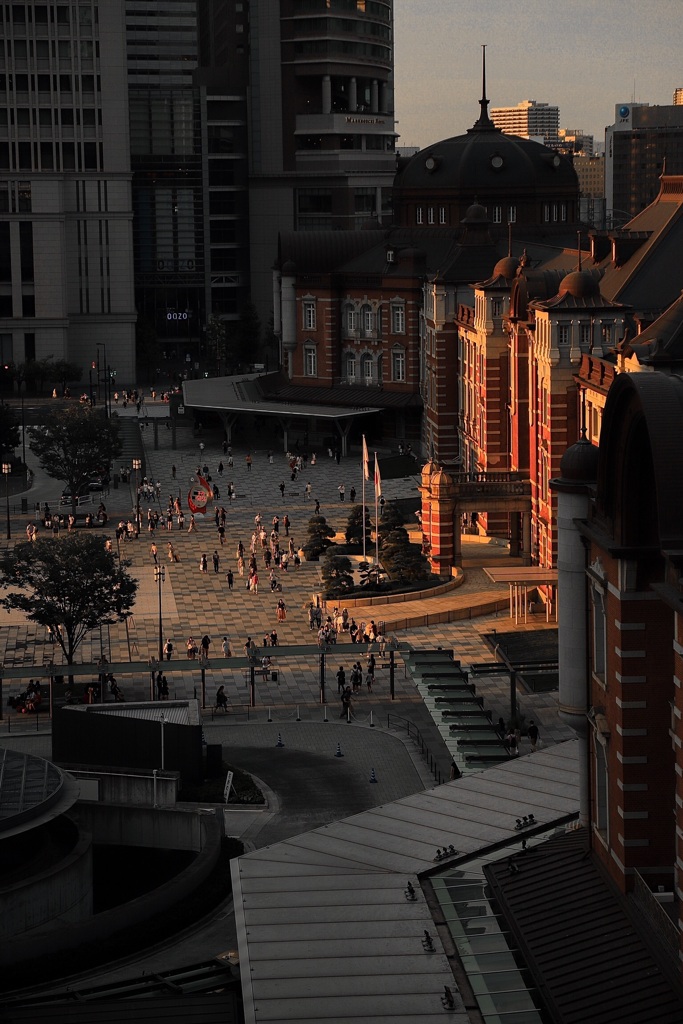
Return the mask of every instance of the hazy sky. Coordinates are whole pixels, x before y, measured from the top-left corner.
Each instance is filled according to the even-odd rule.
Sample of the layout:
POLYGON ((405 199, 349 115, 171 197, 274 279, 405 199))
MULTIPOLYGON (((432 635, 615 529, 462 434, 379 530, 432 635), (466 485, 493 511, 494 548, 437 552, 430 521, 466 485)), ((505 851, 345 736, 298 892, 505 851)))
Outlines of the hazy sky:
POLYGON ((481 44, 487 44, 487 93, 492 106, 514 105, 527 98, 556 105, 560 107, 560 127, 579 128, 594 134, 597 141, 604 139, 604 126, 614 121, 614 105, 635 99, 653 104, 671 104, 674 87, 683 87, 683 0, 452 0, 394 0, 395 36, 395 99, 399 145, 425 145, 465 132, 478 117, 481 91, 481 44))

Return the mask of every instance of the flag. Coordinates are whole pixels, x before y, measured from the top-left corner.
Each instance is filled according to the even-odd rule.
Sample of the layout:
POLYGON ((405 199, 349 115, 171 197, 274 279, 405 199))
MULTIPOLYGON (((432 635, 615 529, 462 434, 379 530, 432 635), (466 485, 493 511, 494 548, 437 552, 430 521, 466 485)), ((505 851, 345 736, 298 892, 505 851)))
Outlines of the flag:
POLYGON ((376 494, 376 498, 380 498, 382 494, 380 473, 377 460, 377 456, 375 452, 374 475, 374 485, 376 494))
POLYGON ((365 480, 369 480, 370 476, 369 465, 369 455, 365 435, 363 435, 362 444, 362 451, 363 473, 365 480))

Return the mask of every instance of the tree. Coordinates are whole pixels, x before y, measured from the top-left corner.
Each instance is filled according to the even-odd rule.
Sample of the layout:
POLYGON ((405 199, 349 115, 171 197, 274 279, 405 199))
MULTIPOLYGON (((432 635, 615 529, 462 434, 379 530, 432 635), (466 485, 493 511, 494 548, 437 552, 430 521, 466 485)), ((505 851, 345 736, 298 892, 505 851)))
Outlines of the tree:
POLYGON ((358 564, 359 578, 359 585, 363 588, 380 588, 384 580, 384 573, 381 566, 376 563, 363 561, 358 564))
POLYGON ((219 376, 225 367, 227 336, 227 326, 226 321, 216 314, 212 314, 208 320, 206 330, 207 354, 215 362, 219 376))
MULTIPOLYGON (((348 544, 358 544, 362 543, 363 535, 363 505, 354 505, 350 511, 345 532, 345 538, 348 544)), ((366 505, 365 514, 366 537, 370 539, 372 528, 370 517, 366 505)))
POLYGON ((17 608, 26 613, 29 619, 48 629, 63 651, 67 664, 73 664, 75 653, 86 636, 102 624, 125 619, 133 606, 138 584, 126 571, 131 562, 117 560, 113 553, 106 551, 102 538, 92 534, 68 534, 59 540, 46 539, 20 545, 5 554, 0 565, 0 584, 6 592, 0 601, 0 606, 9 609, 17 608))
POLYGON ((238 321, 229 331, 228 342, 228 361, 232 366, 234 372, 242 370, 248 365, 258 361, 261 349, 261 325, 256 308, 253 303, 248 301, 243 304, 238 321))
POLYGON ((71 491, 72 508, 75 513, 77 496, 87 493, 89 481, 95 477, 108 475, 113 461, 121 452, 117 423, 113 420, 108 420, 100 411, 79 405, 50 412, 43 426, 29 428, 30 448, 38 458, 45 472, 54 479, 66 481, 71 491))
POLYGON ((340 598, 348 595, 354 590, 354 583, 351 560, 345 556, 328 555, 321 569, 321 574, 324 591, 327 598, 340 598))
POLYGON ((0 406, 0 453, 4 457, 9 454, 13 454, 15 448, 20 444, 20 433, 18 424, 13 410, 7 404, 0 406))
POLYGON ((379 539, 381 544, 384 537, 397 528, 403 527, 405 520, 396 502, 390 501, 385 504, 384 509, 378 524, 379 539))
POLYGON ((69 382, 80 382, 82 375, 82 367, 78 364, 63 360, 59 360, 55 362, 48 362, 48 379, 61 385, 62 393, 64 393, 69 382))
POLYGON ((303 547, 305 558, 309 560, 317 559, 330 545, 335 534, 334 530, 328 526, 327 522, 324 516, 314 516, 309 519, 307 540, 303 547))
POLYGON ((382 541, 381 550, 382 561, 390 573, 392 580, 401 583, 408 583, 425 578, 428 574, 427 562, 419 547, 410 543, 409 536, 405 528, 399 527, 390 532, 382 541))

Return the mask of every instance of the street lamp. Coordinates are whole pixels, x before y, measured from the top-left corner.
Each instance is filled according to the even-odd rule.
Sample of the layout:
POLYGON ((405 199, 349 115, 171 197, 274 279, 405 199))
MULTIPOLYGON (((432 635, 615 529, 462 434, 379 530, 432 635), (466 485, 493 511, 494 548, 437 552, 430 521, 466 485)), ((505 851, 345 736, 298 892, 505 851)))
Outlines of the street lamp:
POLYGON ((163 661, 163 635, 162 612, 162 585, 165 580, 165 567, 156 565, 154 569, 154 578, 158 585, 158 642, 159 664, 161 665, 163 661))
POLYGON ((7 528, 6 532, 7 540, 11 539, 10 511, 9 502, 9 477, 12 468, 10 463, 2 463, 2 471, 5 476, 6 486, 6 512, 7 528))
POLYGON ((164 735, 165 717, 162 712, 159 719, 161 730, 161 770, 164 771, 165 769, 165 739, 164 735))
POLYGON ((136 500, 136 536, 139 536, 140 530, 140 497, 139 478, 138 474, 142 467, 142 462, 140 458, 133 458, 132 462, 132 466, 135 472, 136 500))
POLYGON ((99 399, 100 375, 100 354, 99 349, 102 348, 103 352, 103 367, 102 371, 104 375, 104 397, 105 417, 111 418, 111 406, 108 400, 107 369, 107 365, 106 344, 102 342, 96 343, 97 357, 97 374, 98 396, 99 399))

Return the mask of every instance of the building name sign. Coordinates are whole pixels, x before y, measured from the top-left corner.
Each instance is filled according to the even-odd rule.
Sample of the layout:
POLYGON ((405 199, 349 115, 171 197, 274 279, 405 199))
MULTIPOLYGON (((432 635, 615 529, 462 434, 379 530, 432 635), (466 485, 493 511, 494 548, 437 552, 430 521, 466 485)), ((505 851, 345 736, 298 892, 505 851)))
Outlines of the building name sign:
POLYGON ((362 117, 346 116, 345 121, 346 124, 376 125, 385 125, 385 119, 369 117, 362 117))

